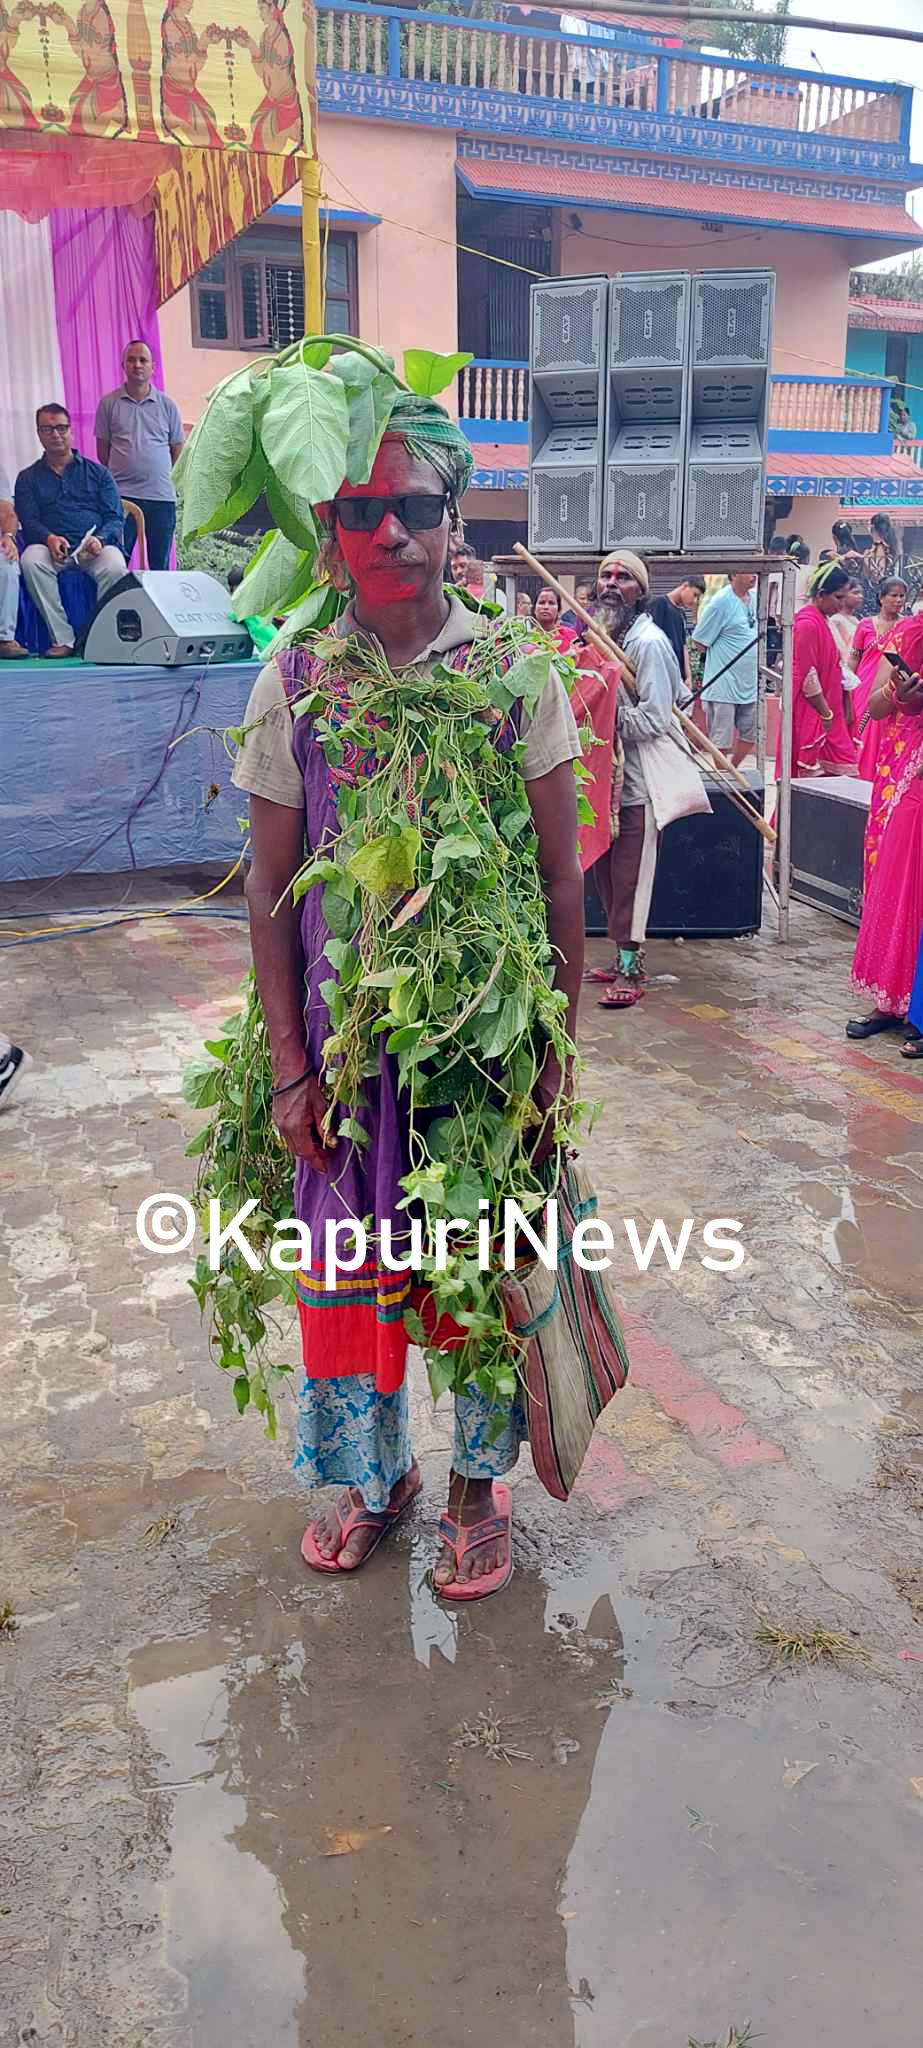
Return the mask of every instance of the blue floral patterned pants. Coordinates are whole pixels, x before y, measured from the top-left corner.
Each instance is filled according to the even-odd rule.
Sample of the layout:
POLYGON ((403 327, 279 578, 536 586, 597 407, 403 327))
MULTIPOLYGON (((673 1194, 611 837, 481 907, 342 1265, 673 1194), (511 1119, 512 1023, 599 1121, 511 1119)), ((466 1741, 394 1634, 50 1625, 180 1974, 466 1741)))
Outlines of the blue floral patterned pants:
MULTIPOLYGON (((386 1395, 377 1393, 374 1375, 358 1374, 303 1382, 299 1398, 294 1468, 310 1488, 336 1484, 358 1487, 366 1508, 375 1513, 387 1506, 391 1490, 412 1464, 408 1378, 395 1393, 386 1395)), ((471 1479, 497 1478, 516 1464, 520 1447, 528 1434, 522 1395, 503 1414, 503 1428, 497 1432, 497 1410, 473 1387, 455 1400, 453 1469, 471 1479)))

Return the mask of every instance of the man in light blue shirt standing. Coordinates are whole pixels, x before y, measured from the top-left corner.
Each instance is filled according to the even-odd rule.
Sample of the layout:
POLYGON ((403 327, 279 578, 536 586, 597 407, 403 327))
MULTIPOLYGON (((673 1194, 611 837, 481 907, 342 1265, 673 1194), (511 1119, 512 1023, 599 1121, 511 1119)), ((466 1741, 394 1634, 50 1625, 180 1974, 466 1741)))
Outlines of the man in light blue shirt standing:
MULTIPOLYGON (((176 521, 176 492, 171 471, 183 445, 182 421, 176 402, 152 385, 153 357, 143 339, 129 342, 123 355, 124 386, 100 398, 95 425, 97 458, 114 475, 121 497, 137 503, 144 517, 149 568, 167 569, 176 521)), ((129 513, 126 523, 126 557, 130 557, 135 541, 135 524, 129 513)))
POLYGON ((706 650, 704 701, 709 737, 737 763, 756 748, 757 736, 758 656, 756 611, 753 596, 756 579, 753 571, 736 574, 704 604, 692 633, 695 643, 706 650))

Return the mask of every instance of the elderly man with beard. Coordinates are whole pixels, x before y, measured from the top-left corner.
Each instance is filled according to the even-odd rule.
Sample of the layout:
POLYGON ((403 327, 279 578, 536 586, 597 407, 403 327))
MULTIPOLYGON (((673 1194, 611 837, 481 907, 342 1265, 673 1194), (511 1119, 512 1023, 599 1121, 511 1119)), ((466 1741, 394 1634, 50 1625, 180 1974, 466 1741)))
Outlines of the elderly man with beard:
POLYGON ((591 978, 607 985, 599 1005, 609 1010, 632 1007, 646 991, 643 952, 660 842, 645 776, 645 749, 669 729, 674 708, 687 694, 672 644, 648 612, 649 577, 644 559, 628 549, 618 549, 602 561, 597 578, 597 615, 612 638, 623 647, 635 671, 637 702, 620 693, 618 709, 618 730, 624 752, 624 776, 617 838, 593 868, 594 880, 607 917, 608 936, 617 950, 611 966, 591 971, 591 978))

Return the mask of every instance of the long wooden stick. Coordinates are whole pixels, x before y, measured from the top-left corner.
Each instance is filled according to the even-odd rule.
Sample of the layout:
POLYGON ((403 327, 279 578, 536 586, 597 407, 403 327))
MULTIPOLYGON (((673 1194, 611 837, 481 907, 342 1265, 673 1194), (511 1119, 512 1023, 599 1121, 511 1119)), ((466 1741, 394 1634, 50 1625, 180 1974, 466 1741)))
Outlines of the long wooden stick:
MULTIPOLYGON (((674 706, 673 717, 677 730, 671 734, 675 739, 681 733, 687 736, 697 750, 707 754, 723 774, 717 777, 725 792, 771 846, 776 845, 776 834, 773 828, 749 801, 750 791, 747 781, 731 761, 699 727, 678 708, 674 706), (734 783, 747 794, 745 802, 732 787, 734 783)), ((619 663, 633 701, 638 701, 635 671, 629 657, 577 598, 569 593, 547 568, 520 543, 516 542, 513 550, 546 585, 555 591, 564 604, 582 618, 589 630, 588 636, 599 651, 619 663)))

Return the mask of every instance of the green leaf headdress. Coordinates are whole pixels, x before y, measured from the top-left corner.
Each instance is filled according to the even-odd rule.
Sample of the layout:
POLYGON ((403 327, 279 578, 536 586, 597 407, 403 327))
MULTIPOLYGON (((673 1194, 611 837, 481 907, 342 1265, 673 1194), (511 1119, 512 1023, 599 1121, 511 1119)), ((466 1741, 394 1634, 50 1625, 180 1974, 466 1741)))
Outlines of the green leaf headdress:
POLYGON ((473 453, 462 432, 435 398, 472 358, 462 353, 444 357, 423 349, 406 351, 402 381, 391 356, 350 336, 310 336, 271 359, 236 372, 216 386, 178 462, 175 474, 182 507, 182 535, 186 540, 233 525, 265 494, 275 525, 261 543, 233 600, 237 617, 286 615, 280 643, 308 628, 328 623, 342 603, 317 558, 325 535, 316 508, 329 502, 343 481, 367 483, 384 433, 399 434, 409 451, 435 468, 456 508, 473 470, 473 453))

